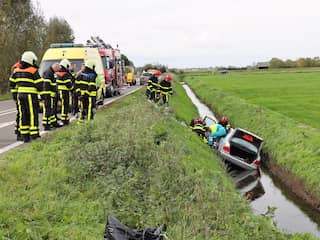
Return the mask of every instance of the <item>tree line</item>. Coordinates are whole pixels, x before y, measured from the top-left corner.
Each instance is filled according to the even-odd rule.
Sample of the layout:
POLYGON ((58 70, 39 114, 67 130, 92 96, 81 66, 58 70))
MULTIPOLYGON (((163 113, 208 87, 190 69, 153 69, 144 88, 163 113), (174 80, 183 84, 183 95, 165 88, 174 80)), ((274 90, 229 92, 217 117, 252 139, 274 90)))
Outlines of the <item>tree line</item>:
POLYGON ((36 6, 32 4, 31 0, 0 0, 0 93, 4 93, 8 91, 8 79, 10 75, 11 66, 20 59, 22 53, 29 50, 35 52, 38 57, 39 64, 44 51, 49 47, 49 43, 58 42, 74 42, 74 35, 73 30, 65 19, 57 17, 50 18, 47 22, 39 6, 36 6))
POLYGON ((299 58, 296 60, 289 60, 291 59, 286 60, 282 60, 278 58, 272 58, 269 63, 270 63, 270 68, 285 68, 304 67, 320 67, 320 57, 309 58, 309 57, 307 58, 299 58))

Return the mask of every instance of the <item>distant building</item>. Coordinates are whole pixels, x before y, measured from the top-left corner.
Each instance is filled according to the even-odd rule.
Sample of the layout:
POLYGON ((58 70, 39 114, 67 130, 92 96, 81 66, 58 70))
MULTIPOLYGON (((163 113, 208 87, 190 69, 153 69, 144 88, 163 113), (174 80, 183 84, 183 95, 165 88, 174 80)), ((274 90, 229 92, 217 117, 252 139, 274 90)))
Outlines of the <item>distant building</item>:
POLYGON ((256 64, 256 68, 261 69, 268 69, 270 67, 270 63, 268 62, 259 62, 256 64))

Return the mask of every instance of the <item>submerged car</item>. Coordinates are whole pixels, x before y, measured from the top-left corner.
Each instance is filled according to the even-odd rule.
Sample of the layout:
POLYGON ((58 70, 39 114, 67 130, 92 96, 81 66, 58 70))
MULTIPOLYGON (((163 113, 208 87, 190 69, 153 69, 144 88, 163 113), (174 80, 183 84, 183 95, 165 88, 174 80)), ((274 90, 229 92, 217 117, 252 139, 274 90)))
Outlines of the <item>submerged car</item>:
POLYGON ((235 186, 245 198, 251 201, 253 201, 258 198, 264 195, 265 191, 263 186, 260 180, 260 171, 258 170, 247 170, 243 171, 243 170, 239 171, 236 170, 231 173, 229 171, 229 174, 233 180, 235 184, 235 186))
POLYGON ((261 159, 261 151, 263 143, 263 139, 256 135, 246 130, 240 128, 236 128, 230 130, 226 137, 222 138, 219 143, 218 149, 218 153, 224 160, 233 164, 239 167, 247 170, 258 169, 260 165, 261 159))

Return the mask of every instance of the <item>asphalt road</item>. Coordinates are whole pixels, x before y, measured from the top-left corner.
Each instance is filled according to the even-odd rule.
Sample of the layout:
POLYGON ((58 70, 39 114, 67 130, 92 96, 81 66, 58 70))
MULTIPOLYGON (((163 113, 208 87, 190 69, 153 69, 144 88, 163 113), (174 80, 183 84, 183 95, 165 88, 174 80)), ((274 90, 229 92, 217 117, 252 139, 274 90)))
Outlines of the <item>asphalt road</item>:
MULTIPOLYGON (((8 100, 6 101, 0 101, 0 154, 1 154, 11 149, 24 144, 22 141, 16 142, 16 136, 14 133, 16 114, 16 106, 14 100, 8 100)), ((133 86, 129 87, 125 86, 120 89, 121 94, 122 95, 110 98, 106 98, 103 105, 107 105, 141 88, 142 87, 138 86, 133 86)), ((42 120, 42 114, 40 114, 39 117, 40 135, 47 134, 48 132, 43 130, 43 128, 41 124, 42 120)), ((71 118, 71 121, 75 120, 75 118, 71 118)), ((100 105, 98 108, 102 106, 100 105)))

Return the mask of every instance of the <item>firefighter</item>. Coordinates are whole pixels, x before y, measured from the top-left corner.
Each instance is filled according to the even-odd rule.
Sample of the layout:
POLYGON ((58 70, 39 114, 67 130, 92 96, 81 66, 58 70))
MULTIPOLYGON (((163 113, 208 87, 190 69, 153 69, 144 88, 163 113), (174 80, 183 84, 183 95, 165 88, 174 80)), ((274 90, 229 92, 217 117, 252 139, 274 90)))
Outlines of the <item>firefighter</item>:
MULTIPOLYGON (((11 78, 9 80, 9 84, 11 89, 10 90, 12 94, 12 97, 16 105, 17 115, 16 113, 16 118, 15 131, 14 131, 17 136, 17 141, 23 140, 21 138, 21 136, 19 126, 19 111, 17 97, 17 93, 18 95, 16 84, 13 82, 11 82, 15 80, 11 78), (14 86, 16 87, 13 87, 14 86)), ((11 67, 11 75, 12 75, 15 69, 21 67, 21 63, 22 62, 18 61, 11 67)))
POLYGON ((72 76, 69 70, 69 68, 71 65, 70 61, 68 59, 64 59, 60 61, 60 70, 56 73, 57 77, 56 81, 58 86, 59 95, 61 102, 61 120, 63 123, 63 125, 68 125, 69 123, 69 118, 70 98, 70 93, 73 87, 72 84, 72 76))
POLYGON ((45 130, 50 130, 50 127, 60 127, 61 125, 57 123, 56 115, 56 111, 54 108, 54 100, 56 93, 56 84, 55 73, 59 71, 60 67, 59 63, 55 63, 47 69, 43 74, 43 88, 41 94, 41 98, 44 102, 43 111, 43 118, 42 123, 44 127, 45 130))
POLYGON ((153 75, 149 77, 147 83, 146 94, 145 92, 147 99, 151 99, 151 95, 152 83, 152 79, 150 79, 154 76, 153 75))
POLYGON ((195 118, 190 121, 189 127, 192 129, 195 125, 199 123, 203 125, 207 125, 206 124, 203 118, 201 117, 199 118, 195 118))
POLYGON ((173 93, 173 92, 172 88, 171 83, 172 78, 170 74, 166 75, 165 79, 161 81, 159 86, 160 96, 162 97, 163 103, 164 104, 168 105, 169 98, 169 94, 172 95, 173 93))
POLYGON ((157 95, 159 88, 158 80, 158 76, 161 76, 161 72, 158 70, 153 73, 154 74, 150 77, 151 83, 151 87, 150 100, 154 101, 155 103, 157 100, 157 95))
POLYGON ((227 117, 223 116, 219 122, 209 127, 210 131, 209 137, 208 140, 208 145, 216 147, 219 142, 220 138, 226 136, 227 132, 227 126, 229 126, 227 117))
POLYGON ((72 82, 73 88, 71 93, 72 97, 72 102, 70 111, 72 116, 76 115, 79 111, 78 102, 78 96, 75 90, 75 78, 77 74, 75 71, 76 66, 77 65, 73 63, 70 68, 70 71, 72 75, 72 82))
POLYGON ((24 142, 28 142, 32 139, 40 138, 39 131, 39 123, 38 119, 39 109, 39 102, 38 95, 42 90, 42 86, 43 82, 41 77, 40 77, 36 63, 37 61, 37 57, 32 51, 27 51, 22 54, 21 61, 21 65, 14 69, 13 73, 10 78, 11 82, 11 89, 17 89, 17 96, 19 115, 19 126, 21 137, 24 142))
POLYGON ((83 71, 79 73, 76 79, 76 91, 78 94, 80 101, 81 101, 80 120, 92 120, 94 117, 94 112, 96 100, 96 93, 97 89, 96 84, 97 73, 95 71, 95 62, 90 60, 89 60, 85 62, 85 67, 83 71))

